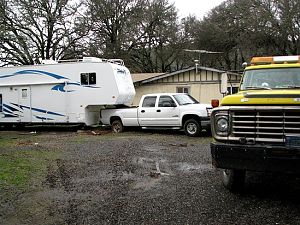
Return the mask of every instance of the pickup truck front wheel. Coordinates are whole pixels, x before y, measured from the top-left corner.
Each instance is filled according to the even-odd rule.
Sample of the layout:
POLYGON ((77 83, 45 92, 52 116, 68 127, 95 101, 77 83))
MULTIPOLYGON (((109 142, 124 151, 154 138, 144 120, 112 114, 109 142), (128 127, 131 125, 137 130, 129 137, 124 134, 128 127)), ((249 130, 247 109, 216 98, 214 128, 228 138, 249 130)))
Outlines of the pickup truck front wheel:
POLYGON ((121 133, 122 131, 123 133, 124 127, 121 121, 119 120, 114 120, 111 125, 112 131, 116 133, 121 133))
POLYGON ((187 120, 184 124, 184 130, 187 136, 196 137, 194 136, 199 136, 201 131, 201 126, 199 122, 197 120, 193 119, 191 119, 187 120))
POLYGON ((239 192, 242 190, 243 190, 245 179, 245 174, 246 174, 245 170, 226 169, 225 168, 222 172, 222 178, 223 184, 229 191, 234 192, 239 192))

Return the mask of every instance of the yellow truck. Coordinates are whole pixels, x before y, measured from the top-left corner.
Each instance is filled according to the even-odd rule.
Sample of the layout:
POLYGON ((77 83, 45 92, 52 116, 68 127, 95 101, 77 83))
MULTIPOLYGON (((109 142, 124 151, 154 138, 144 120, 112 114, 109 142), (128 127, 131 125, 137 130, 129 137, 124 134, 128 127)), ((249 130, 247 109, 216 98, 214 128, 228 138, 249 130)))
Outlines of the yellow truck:
POLYGON ((219 106, 213 110, 211 115, 212 133, 214 140, 211 144, 212 163, 215 167, 223 169, 222 174, 222 180, 225 187, 231 191, 240 191, 244 185, 246 171, 275 172, 300 173, 300 56, 275 56, 273 57, 255 57, 251 60, 251 64, 246 67, 242 78, 238 93, 224 97, 219 106))

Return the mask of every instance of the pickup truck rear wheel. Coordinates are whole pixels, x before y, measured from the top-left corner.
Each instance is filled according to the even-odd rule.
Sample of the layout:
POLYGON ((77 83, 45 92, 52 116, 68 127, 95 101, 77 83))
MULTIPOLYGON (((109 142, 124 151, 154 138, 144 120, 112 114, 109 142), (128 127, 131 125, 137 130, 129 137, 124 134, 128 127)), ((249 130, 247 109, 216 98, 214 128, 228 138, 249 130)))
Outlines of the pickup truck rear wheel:
POLYGON ((121 121, 119 120, 114 120, 111 125, 112 131, 116 133, 121 133, 122 131, 123 133, 124 127, 121 121))
POLYGON ((242 190, 243 190, 245 179, 245 174, 246 174, 245 170, 226 169, 225 168, 222 172, 222 178, 223 184, 229 191, 234 192, 239 192, 242 190))
POLYGON ((201 126, 199 122, 197 120, 193 119, 191 119, 187 120, 184 124, 184 130, 187 136, 196 137, 194 136, 199 136, 199 135, 201 131, 201 126))

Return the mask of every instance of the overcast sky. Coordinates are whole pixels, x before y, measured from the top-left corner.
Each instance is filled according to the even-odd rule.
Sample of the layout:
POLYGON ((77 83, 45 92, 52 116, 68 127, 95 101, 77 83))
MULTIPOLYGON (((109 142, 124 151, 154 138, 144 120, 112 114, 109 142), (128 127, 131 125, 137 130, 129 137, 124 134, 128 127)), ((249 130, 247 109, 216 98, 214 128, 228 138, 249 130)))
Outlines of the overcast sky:
POLYGON ((178 10, 178 14, 180 18, 185 17, 189 15, 189 14, 194 15, 199 19, 202 19, 204 15, 208 12, 213 8, 217 6, 225 0, 170 0, 171 3, 175 2, 175 5, 178 10))

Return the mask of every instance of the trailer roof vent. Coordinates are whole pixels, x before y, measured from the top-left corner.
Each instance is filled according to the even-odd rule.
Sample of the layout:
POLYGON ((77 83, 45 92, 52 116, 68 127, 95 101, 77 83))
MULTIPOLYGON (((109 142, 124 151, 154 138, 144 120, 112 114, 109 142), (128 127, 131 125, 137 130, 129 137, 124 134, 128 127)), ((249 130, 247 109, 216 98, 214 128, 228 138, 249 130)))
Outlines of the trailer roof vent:
POLYGON ((124 61, 121 59, 108 59, 107 61, 110 63, 118 64, 119 65, 124 66, 124 61))
POLYGON ((100 58, 94 57, 83 57, 82 61, 85 62, 102 62, 104 61, 100 58))
POLYGON ((50 59, 43 59, 42 61, 41 59, 41 64, 57 64, 58 62, 54 60, 50 59))

